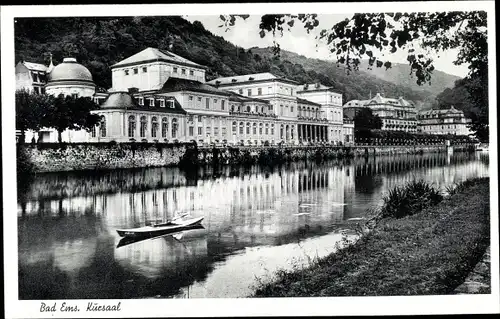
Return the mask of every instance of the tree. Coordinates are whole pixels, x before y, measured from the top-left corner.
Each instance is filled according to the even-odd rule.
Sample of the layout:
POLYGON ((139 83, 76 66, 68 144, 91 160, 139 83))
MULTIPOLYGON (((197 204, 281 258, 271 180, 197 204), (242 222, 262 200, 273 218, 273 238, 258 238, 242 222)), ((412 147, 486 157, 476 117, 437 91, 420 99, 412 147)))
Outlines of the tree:
POLYGON ((382 127, 382 121, 378 115, 374 114, 370 108, 366 107, 359 109, 356 113, 354 117, 354 127, 356 131, 366 131, 370 130, 379 129, 382 127))
POLYGON ((25 132, 28 130, 38 131, 41 127, 41 119, 47 112, 54 100, 51 96, 32 93, 26 90, 19 90, 15 92, 16 124, 16 129, 21 131, 20 143, 24 143, 25 139, 25 132))
POLYGON ((99 109, 98 105, 94 103, 92 99, 88 97, 65 96, 61 94, 54 99, 45 116, 41 120, 41 126, 46 127, 51 127, 56 129, 58 133, 58 140, 60 144, 62 141, 62 132, 67 129, 77 130, 84 129, 88 131, 93 127, 99 124, 101 116, 91 113, 91 111, 99 109))
MULTIPOLYGON (((407 52, 407 60, 418 84, 431 83, 431 78, 434 67, 430 53, 437 53, 451 49, 458 49, 458 55, 454 63, 458 65, 465 63, 469 64, 469 73, 466 78, 470 84, 467 89, 475 106, 480 110, 476 115, 471 126, 478 136, 488 136, 488 72, 487 15, 485 11, 452 11, 448 12, 377 13, 359 13, 334 25, 329 29, 322 30, 317 38, 325 41, 337 58, 337 64, 345 64, 348 70, 358 69, 362 58, 368 58, 369 66, 391 68, 391 62, 380 57, 388 50, 392 53, 402 50, 407 52)), ((276 32, 282 34, 285 29, 289 30, 299 22, 309 32, 320 24, 316 14, 299 14, 297 15, 265 15, 261 17, 259 35, 264 38, 268 33, 276 34, 276 32)), ((234 25, 239 15, 224 17, 225 22, 230 21, 229 26, 234 25)))

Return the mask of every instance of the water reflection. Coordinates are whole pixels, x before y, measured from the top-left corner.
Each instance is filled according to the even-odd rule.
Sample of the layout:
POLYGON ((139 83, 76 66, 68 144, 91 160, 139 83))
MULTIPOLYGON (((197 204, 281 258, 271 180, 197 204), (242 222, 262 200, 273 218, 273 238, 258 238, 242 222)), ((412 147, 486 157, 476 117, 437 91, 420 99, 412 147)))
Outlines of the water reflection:
POLYGON ((474 155, 457 153, 451 156, 444 154, 409 155, 362 158, 349 161, 334 161, 321 164, 298 162, 271 169, 256 166, 248 168, 233 167, 205 168, 186 173, 174 168, 159 168, 129 171, 114 171, 92 175, 72 174, 54 174, 38 175, 29 185, 23 185, 24 194, 18 196, 19 282, 21 299, 90 298, 123 298, 183 296, 236 297, 250 293, 249 287, 257 276, 262 276, 278 267, 287 267, 294 258, 303 262, 310 256, 320 256, 332 251, 340 236, 339 230, 350 226, 349 219, 363 217, 367 209, 380 204, 383 194, 392 187, 419 178, 434 182, 439 188, 471 177, 488 175, 488 162, 474 155), (179 211, 190 213, 192 218, 204 216, 204 230, 191 230, 180 242, 169 236, 117 246, 121 239, 115 231, 119 228, 138 227, 170 219, 179 211))

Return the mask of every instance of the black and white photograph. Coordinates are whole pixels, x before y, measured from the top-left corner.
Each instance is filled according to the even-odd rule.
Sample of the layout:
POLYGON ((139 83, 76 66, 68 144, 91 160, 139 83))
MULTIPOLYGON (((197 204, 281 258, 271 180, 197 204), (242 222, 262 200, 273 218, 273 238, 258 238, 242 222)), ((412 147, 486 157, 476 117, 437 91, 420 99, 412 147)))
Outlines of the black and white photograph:
POLYGON ((7 318, 253 316, 310 315, 480 314, 500 312, 499 276, 495 8, 493 1, 423 1, 419 2, 210 4, 2 6, 2 139, 5 305, 7 318))

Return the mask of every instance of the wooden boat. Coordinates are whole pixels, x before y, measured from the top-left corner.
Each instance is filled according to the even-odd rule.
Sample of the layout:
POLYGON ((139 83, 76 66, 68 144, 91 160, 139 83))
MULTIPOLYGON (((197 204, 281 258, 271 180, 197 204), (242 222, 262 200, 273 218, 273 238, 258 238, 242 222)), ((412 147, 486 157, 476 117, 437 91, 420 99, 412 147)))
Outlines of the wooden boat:
POLYGON ((199 230, 206 229, 200 224, 195 225, 183 227, 180 231, 169 231, 162 233, 158 235, 146 236, 136 237, 126 236, 121 238, 117 246, 117 248, 140 242, 147 240, 151 240, 161 238, 165 238, 169 236, 179 241, 180 241, 183 234, 195 230, 199 230))
POLYGON ((159 236, 170 233, 177 232, 187 229, 192 226, 199 225, 204 218, 204 217, 195 218, 186 220, 174 220, 164 223, 144 227, 128 229, 118 229, 117 232, 121 237, 132 237, 136 238, 147 237, 159 236))

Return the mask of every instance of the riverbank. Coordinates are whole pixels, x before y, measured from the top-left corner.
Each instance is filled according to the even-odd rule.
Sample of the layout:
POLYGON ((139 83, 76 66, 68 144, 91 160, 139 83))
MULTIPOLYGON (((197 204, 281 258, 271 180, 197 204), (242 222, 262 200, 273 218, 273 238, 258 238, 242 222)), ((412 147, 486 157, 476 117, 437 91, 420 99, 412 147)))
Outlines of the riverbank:
POLYGON ((489 202, 489 178, 475 179, 457 188, 455 193, 434 206, 428 207, 413 215, 400 218, 386 218, 379 220, 375 227, 354 244, 315 262, 309 268, 290 272, 278 271, 275 281, 258 286, 254 297, 366 296, 453 294, 456 288, 464 282, 466 278, 483 256, 490 243, 489 202))
MULTIPOLYGON (((332 159, 338 159, 384 155, 438 153, 444 153, 450 150, 444 145, 434 145, 348 146, 301 146, 239 147, 199 148, 192 144, 188 143, 167 144, 163 143, 83 143, 79 144, 60 144, 18 145, 17 150, 18 173, 37 173, 67 171, 91 171, 117 169, 175 166, 187 167, 216 164, 230 165, 237 164, 250 165, 254 164, 273 165, 302 160, 322 161, 332 159)), ((454 146, 455 152, 470 151, 470 147, 462 145, 454 146)))

